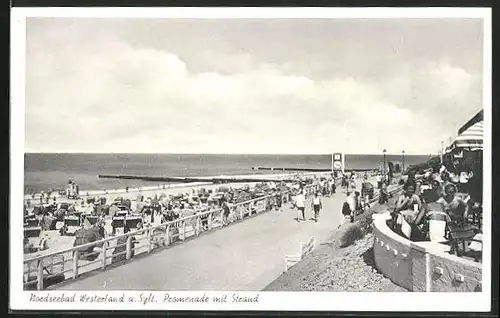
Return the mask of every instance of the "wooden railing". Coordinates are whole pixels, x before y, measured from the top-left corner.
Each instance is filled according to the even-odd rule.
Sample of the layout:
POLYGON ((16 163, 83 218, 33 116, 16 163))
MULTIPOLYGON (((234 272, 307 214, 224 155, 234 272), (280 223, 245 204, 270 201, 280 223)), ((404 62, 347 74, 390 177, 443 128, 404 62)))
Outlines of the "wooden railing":
MULTIPOLYGON (((104 269, 112 264, 131 259, 134 255, 149 253, 153 250, 159 248, 197 236, 204 232, 222 228, 224 222, 228 224, 242 220, 249 216, 271 210, 276 200, 281 200, 283 204, 291 201, 292 194, 289 190, 278 195, 269 195, 236 204, 230 206, 230 215, 224 221, 223 210, 219 208, 150 227, 111 237, 25 260, 24 265, 24 288, 42 290, 46 287, 47 283, 65 280, 69 278, 75 279, 82 274, 100 269, 104 269), (56 266, 60 266, 60 270, 56 270, 56 266)), ((305 187, 307 196, 314 193, 318 190, 318 185, 309 185, 305 187)))

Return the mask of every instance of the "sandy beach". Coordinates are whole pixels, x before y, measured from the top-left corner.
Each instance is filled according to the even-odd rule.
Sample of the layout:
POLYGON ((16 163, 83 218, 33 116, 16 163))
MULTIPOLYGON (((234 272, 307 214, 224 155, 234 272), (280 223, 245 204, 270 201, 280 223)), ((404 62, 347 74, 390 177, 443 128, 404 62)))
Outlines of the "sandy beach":
MULTIPOLYGON (((240 188, 246 185, 253 187, 258 183, 229 183, 221 185, 217 185, 212 183, 192 183, 188 184, 174 184, 164 189, 162 185, 158 186, 153 186, 129 189, 128 193, 125 189, 108 190, 107 194, 101 191, 91 191, 96 195, 89 195, 89 197, 96 196, 106 198, 108 205, 116 198, 120 197, 131 200, 131 210, 135 210, 137 202, 137 195, 142 194, 146 200, 148 197, 152 198, 156 195, 159 196, 163 194, 167 195, 173 195, 191 193, 199 189, 203 188, 216 191, 216 189, 222 186, 225 187, 240 188)), ((42 235, 48 234, 48 249, 34 253, 24 254, 24 259, 30 259, 39 256, 45 255, 72 247, 75 237, 73 236, 61 236, 59 230, 64 222, 58 222, 56 226, 56 230, 43 231, 42 235)), ((74 204, 77 210, 86 211, 88 207, 85 200, 88 196, 84 196, 78 200, 74 200, 61 197, 57 198, 57 202, 66 202, 74 204)), ((105 228, 107 233, 111 233, 112 229, 111 222, 113 217, 109 216, 105 220, 105 228)), ((328 175, 331 173, 304 173, 300 176, 315 176, 328 175)), ((273 177, 279 177, 283 178, 288 177, 295 174, 284 174, 282 175, 273 175, 273 177)), ((152 225, 160 224, 160 218, 156 217, 152 225)), ((39 240, 31 239, 32 243, 39 240)), ((263 175, 260 177, 264 178, 269 176, 263 175)))
MULTIPOLYGON (((135 198, 139 192, 145 196, 163 193, 170 194, 185 193, 186 191, 190 191, 194 188, 198 189, 205 186, 208 190, 221 185, 214 185, 211 181, 206 182, 180 183, 168 183, 160 184, 151 182, 152 185, 140 187, 130 187, 127 192, 126 188, 116 189, 100 189, 80 190, 80 197, 84 199, 87 197, 92 197, 96 196, 110 198, 114 199, 118 196, 131 199, 130 195, 135 193, 135 198)), ((287 173, 283 174, 271 174, 253 175, 249 174, 243 175, 233 175, 229 176, 223 175, 207 177, 201 177, 207 179, 224 177, 225 178, 247 178, 251 177, 255 179, 281 179, 292 178, 298 174, 296 173, 287 173)), ((332 172, 303 172, 299 174, 302 177, 311 176, 330 176, 332 172)), ((33 200, 32 194, 24 194, 24 201, 31 200, 33 204, 39 204, 40 193, 36 193, 33 200)), ((54 196, 56 200, 65 202, 74 201, 61 196, 59 193, 55 192, 51 194, 51 203, 54 196)), ((236 182, 234 183, 226 183, 222 185, 227 186, 238 187, 247 184, 251 185, 256 183, 246 183, 236 182)))

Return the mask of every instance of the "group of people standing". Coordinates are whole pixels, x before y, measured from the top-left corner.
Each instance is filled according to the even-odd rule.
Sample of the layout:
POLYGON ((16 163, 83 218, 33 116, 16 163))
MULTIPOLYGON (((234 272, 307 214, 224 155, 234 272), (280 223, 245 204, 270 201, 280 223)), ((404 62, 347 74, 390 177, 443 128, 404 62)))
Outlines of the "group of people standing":
MULTIPOLYGON (((349 174, 346 174, 341 177, 341 186, 344 190, 346 194, 346 200, 343 205, 341 211, 342 218, 340 224, 344 223, 349 219, 352 223, 355 213, 363 209, 363 206, 360 193, 357 189, 357 176, 353 171, 349 174)), ((321 195, 325 196, 336 193, 336 182, 333 177, 327 180, 322 180, 319 184, 320 191, 316 191, 311 201, 311 209, 313 213, 313 217, 311 218, 314 222, 318 222, 321 210, 323 209, 323 203, 321 199, 321 195)), ((301 188, 298 193, 293 204, 298 209, 297 222, 306 221, 305 211, 306 209, 306 194, 305 189, 301 188)), ((368 176, 365 172, 364 179, 367 180, 368 176)))
MULTIPOLYGON (((305 210, 306 198, 306 194, 305 189, 300 189, 300 190, 295 199, 295 206, 298 211, 297 222, 306 221, 305 210)), ((323 205, 320 197, 319 196, 319 192, 316 191, 313 199, 311 203, 311 207, 315 216, 311 219, 317 223, 319 219, 320 210, 322 209, 323 205)))

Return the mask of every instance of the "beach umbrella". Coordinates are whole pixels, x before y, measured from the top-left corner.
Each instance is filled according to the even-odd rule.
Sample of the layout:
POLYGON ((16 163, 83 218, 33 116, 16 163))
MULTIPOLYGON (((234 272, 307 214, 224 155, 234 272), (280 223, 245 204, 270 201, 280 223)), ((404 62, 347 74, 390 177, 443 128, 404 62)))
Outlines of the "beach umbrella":
POLYGON ((459 134, 450 144, 446 149, 447 154, 448 153, 456 149, 465 149, 473 151, 478 150, 483 150, 483 134, 484 130, 483 125, 483 121, 479 121, 466 129, 459 134))

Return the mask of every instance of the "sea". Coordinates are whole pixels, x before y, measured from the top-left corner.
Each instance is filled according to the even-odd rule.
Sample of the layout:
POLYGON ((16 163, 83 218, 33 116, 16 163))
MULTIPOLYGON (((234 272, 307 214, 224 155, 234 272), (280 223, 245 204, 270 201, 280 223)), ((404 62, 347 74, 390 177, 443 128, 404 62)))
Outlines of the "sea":
MULTIPOLYGON (((289 155, 221 154, 113 154, 44 153, 26 153, 24 157, 24 188, 25 194, 35 193, 52 189, 64 189, 70 179, 75 180, 83 190, 122 189, 126 187, 136 187, 154 185, 159 183, 137 180, 99 179, 98 174, 115 174, 149 176, 172 176, 176 177, 248 175, 282 173, 277 171, 266 171, 252 170, 252 167, 316 168, 329 170, 331 166, 331 155, 289 155)), ((345 154, 345 169, 375 169, 383 165, 383 154, 375 155, 345 154)), ((421 163, 429 159, 429 155, 404 155, 405 166, 421 163)), ((395 163, 401 163, 402 155, 387 155, 386 159, 395 163)))

